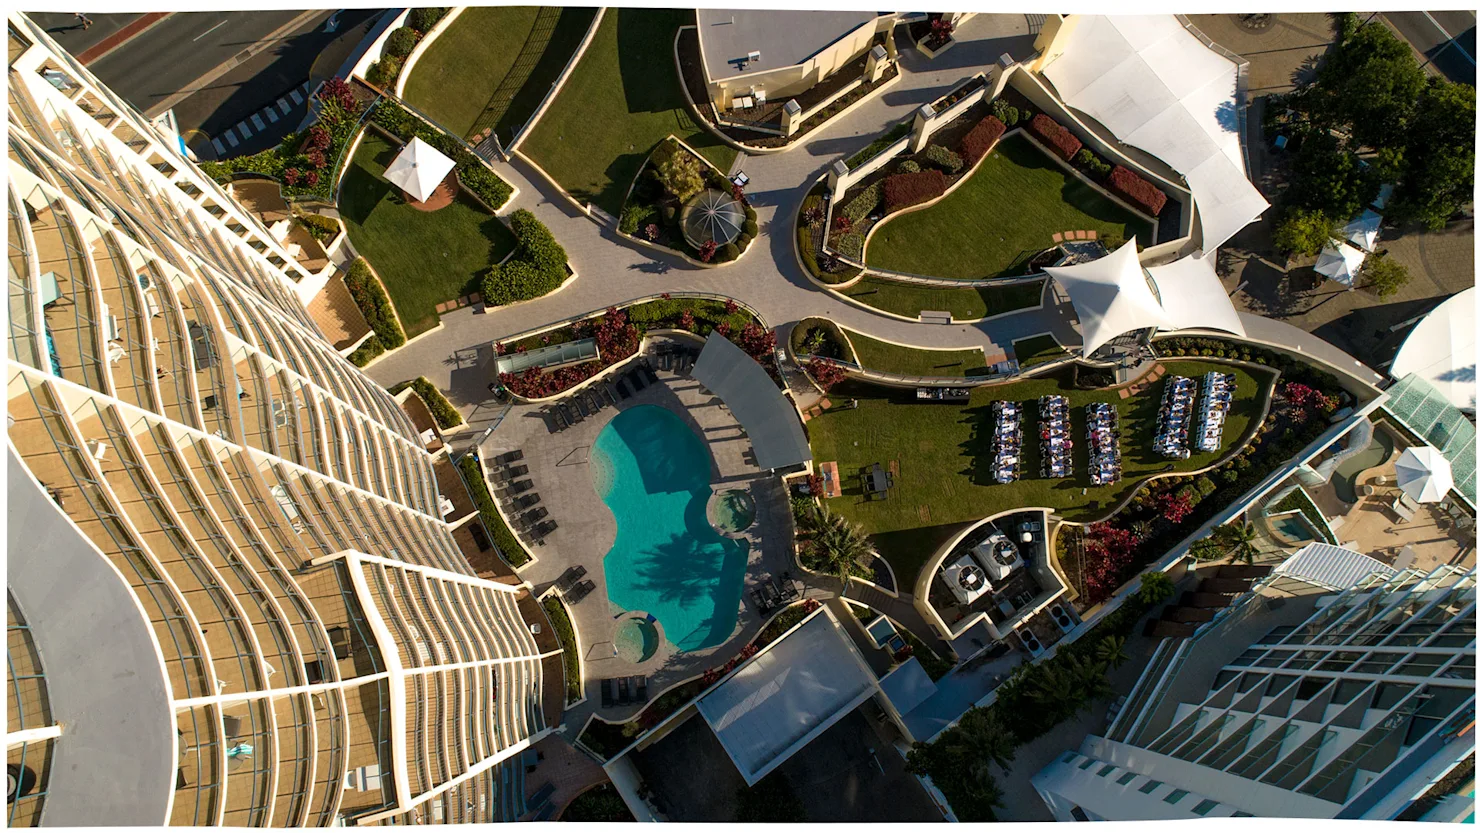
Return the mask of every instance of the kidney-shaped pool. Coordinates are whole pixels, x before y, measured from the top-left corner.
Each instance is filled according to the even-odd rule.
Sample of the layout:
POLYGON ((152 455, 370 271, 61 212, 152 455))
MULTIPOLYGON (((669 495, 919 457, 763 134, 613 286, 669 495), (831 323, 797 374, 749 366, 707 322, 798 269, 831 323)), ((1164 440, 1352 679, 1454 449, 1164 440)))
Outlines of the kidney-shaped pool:
POLYGON ((648 612, 661 623, 665 636, 681 651, 693 651, 716 646, 730 636, 736 623, 748 556, 748 542, 722 537, 707 520, 711 460, 706 445, 678 416, 659 406, 643 405, 619 413, 599 434, 590 457, 595 489, 614 514, 617 526, 616 542, 603 561, 609 601, 623 609, 648 612))

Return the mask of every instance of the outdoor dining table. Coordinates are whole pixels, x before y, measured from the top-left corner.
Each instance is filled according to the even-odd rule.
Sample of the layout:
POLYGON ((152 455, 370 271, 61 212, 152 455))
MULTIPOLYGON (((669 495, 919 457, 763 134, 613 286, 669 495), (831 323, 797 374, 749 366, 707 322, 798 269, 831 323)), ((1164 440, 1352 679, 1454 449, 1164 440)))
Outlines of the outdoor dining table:
POLYGON ((868 473, 868 483, 870 492, 886 492, 889 486, 888 473, 881 465, 875 463, 868 473))

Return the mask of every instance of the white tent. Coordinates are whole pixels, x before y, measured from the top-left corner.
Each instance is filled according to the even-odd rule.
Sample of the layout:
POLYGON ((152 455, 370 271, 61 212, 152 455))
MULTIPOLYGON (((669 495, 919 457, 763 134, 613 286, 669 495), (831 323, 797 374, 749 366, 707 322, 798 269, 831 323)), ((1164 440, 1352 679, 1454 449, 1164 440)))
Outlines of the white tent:
POLYGON ((1202 230, 1202 249, 1211 252, 1268 208, 1268 204, 1246 175, 1240 132, 1237 63, 1207 47, 1171 15, 1073 15, 1071 29, 1052 45, 1057 54, 1042 70, 1064 102, 1100 122, 1119 139, 1152 154, 1182 174, 1191 189, 1202 230))
POLYGON ((1347 224, 1343 231, 1346 240, 1363 251, 1372 252, 1379 233, 1382 220, 1382 216, 1369 208, 1361 216, 1347 224))
POLYGON ((1167 329, 1209 328, 1244 336, 1245 330, 1239 316, 1215 271, 1214 257, 1197 252, 1192 255, 1162 266, 1148 267, 1147 271, 1153 280, 1164 311, 1171 324, 1162 326, 1167 329))
POLYGON ((1342 241, 1330 240, 1321 253, 1315 267, 1315 271, 1354 289, 1357 274, 1366 256, 1364 252, 1342 241))
POLYGON ((1453 487, 1452 469, 1449 462, 1437 449, 1427 446, 1408 448, 1396 461, 1396 478, 1398 486, 1412 499, 1421 503, 1433 503, 1442 500, 1453 487))
POLYGON ((1459 410, 1474 414, 1476 406, 1476 333, 1475 287, 1470 287, 1446 300, 1421 320, 1408 334, 1389 369, 1390 374, 1398 380, 1416 373, 1442 394, 1459 410))
POLYGON ((385 172, 385 178, 418 202, 424 202, 434 191, 455 165, 454 161, 441 153, 418 137, 414 137, 402 149, 385 172))
POLYGON ((1105 257, 1093 261, 1064 266, 1046 267, 1045 271, 1062 285, 1079 317, 1083 342, 1083 355, 1088 356, 1105 343, 1124 333, 1143 328, 1169 326, 1171 323, 1156 296, 1138 259, 1136 245, 1133 239, 1105 257))

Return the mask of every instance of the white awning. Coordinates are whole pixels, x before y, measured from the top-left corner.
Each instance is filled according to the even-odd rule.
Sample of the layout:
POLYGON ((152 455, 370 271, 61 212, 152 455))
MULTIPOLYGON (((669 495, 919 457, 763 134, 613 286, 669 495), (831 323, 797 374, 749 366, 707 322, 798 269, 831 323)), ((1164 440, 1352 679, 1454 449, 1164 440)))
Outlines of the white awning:
POLYGON ((1238 65, 1210 49, 1170 15, 1076 15, 1064 42, 1053 46, 1063 51, 1042 70, 1064 102, 1100 122, 1121 140, 1149 152, 1182 174, 1192 191, 1202 230, 1202 249, 1211 252, 1261 214, 1269 205, 1247 177, 1243 164, 1237 94, 1238 65))
POLYGON ((1173 324, 1164 326, 1168 329, 1216 329, 1242 336, 1246 334, 1238 313, 1215 272, 1215 258, 1198 252, 1166 265, 1146 268, 1156 287, 1166 316, 1173 324))
POLYGON ((1364 252, 1342 241, 1331 240, 1323 250, 1314 268, 1319 273, 1353 288, 1356 280, 1357 274, 1366 256, 1364 252))
POLYGON ((1421 320, 1406 337, 1390 368, 1390 374, 1398 380, 1414 373, 1426 381, 1449 400, 1456 408, 1474 414, 1476 406, 1476 335, 1475 287, 1470 287, 1446 300, 1421 320))
POLYGON ((386 179, 419 202, 424 202, 434 191, 455 165, 454 161, 441 153, 418 137, 414 137, 402 149, 385 172, 386 179))
POLYGON ((1369 556, 1344 548, 1322 543, 1310 543, 1276 567, 1273 572, 1339 591, 1352 587, 1368 576, 1377 573, 1387 576, 1396 572, 1393 568, 1369 556))
POLYGON ((1367 252, 1372 252, 1379 233, 1382 216, 1369 208, 1356 219, 1346 225, 1343 231, 1346 240, 1355 246, 1367 252))
POLYGON ((782 393, 765 369, 736 345, 718 332, 711 332, 692 371, 692 376, 726 405, 749 437, 758 468, 771 470, 791 467, 811 460, 810 446, 795 407, 782 393))
POLYGON ((1098 260, 1065 266, 1047 267, 1043 270, 1064 287, 1079 318, 1085 356, 1092 355, 1097 348, 1121 334, 1149 327, 1170 327, 1172 323, 1154 294, 1139 261, 1135 241, 1129 241, 1114 252, 1098 260))

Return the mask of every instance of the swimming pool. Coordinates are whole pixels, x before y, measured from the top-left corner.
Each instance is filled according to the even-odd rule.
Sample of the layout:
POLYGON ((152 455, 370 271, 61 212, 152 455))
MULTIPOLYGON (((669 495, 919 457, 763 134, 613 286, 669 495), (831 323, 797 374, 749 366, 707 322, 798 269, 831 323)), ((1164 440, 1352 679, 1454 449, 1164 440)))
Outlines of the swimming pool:
POLYGON ((591 450, 591 469, 595 489, 614 514, 617 525, 616 541, 603 561, 609 601, 622 609, 648 612, 659 621, 668 640, 683 652, 720 645, 735 628, 748 556, 748 542, 722 537, 707 520, 711 460, 706 445, 678 416, 659 406, 641 405, 622 412, 603 428, 591 450))
POLYGON ((1356 490, 1356 479, 1361 473, 1382 463, 1390 456, 1395 446, 1394 438, 1379 424, 1373 432, 1372 440, 1365 449, 1342 462, 1332 475, 1331 482, 1339 499, 1348 504, 1355 504, 1358 498, 1356 490))
POLYGON ((1269 517, 1269 525, 1277 532, 1297 543, 1303 543, 1320 540, 1321 536, 1312 527, 1311 523, 1298 511, 1269 517))

